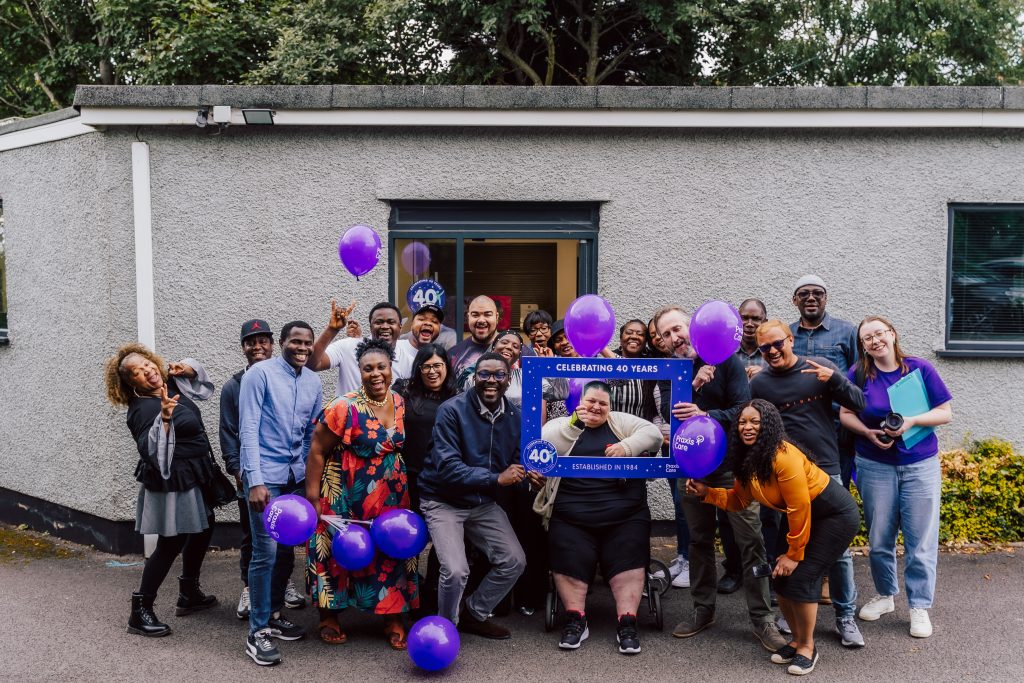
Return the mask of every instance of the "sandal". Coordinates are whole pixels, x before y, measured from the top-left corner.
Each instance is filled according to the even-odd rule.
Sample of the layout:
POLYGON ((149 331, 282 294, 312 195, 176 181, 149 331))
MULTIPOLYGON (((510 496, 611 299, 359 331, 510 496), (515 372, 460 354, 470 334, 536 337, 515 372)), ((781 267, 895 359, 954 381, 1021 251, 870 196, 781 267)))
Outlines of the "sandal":
POLYGON ((403 625, 400 621, 391 621, 385 627, 384 632, 390 646, 393 650, 403 651, 407 649, 406 631, 403 625))
POLYGON ((347 642, 347 636, 341 629, 336 617, 330 616, 320 620, 318 625, 319 633, 319 637, 322 642, 332 645, 339 645, 347 642))

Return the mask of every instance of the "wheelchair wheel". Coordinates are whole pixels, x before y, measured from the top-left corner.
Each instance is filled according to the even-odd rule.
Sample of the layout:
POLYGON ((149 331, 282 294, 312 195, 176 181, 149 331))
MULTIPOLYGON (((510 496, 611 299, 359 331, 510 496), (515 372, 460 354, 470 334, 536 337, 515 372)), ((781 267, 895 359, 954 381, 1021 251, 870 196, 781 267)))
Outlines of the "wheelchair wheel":
POLYGON ((664 612, 662 608, 661 595, 658 591, 652 591, 649 602, 654 622, 655 627, 658 631, 662 631, 664 627, 664 612))
POLYGON ((545 604, 544 621, 545 631, 549 632, 553 630, 555 626, 556 615, 558 610, 558 605, 557 594, 552 586, 545 598, 545 604))
POLYGON ((671 575, 668 566, 660 560, 652 559, 648 565, 647 576, 647 586, 662 597, 668 591, 671 586, 671 575))

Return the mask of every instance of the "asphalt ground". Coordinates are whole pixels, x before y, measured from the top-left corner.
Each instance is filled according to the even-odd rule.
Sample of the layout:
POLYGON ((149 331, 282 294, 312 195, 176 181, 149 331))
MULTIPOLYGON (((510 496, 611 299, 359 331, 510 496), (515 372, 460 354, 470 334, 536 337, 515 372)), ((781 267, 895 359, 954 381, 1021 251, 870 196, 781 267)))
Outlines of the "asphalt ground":
MULTIPOLYGON (((406 654, 387 648, 379 621, 369 615, 347 612, 341 620, 350 642, 332 647, 312 638, 278 644, 285 660, 276 667, 259 668, 243 653, 246 624, 233 614, 240 587, 236 551, 211 552, 204 567, 203 587, 222 601, 216 608, 184 617, 173 617, 176 566, 157 601, 157 614, 175 630, 169 638, 149 639, 125 633, 130 593, 138 586, 141 557, 116 557, 61 543, 48 549, 47 539, 15 531, 41 547, 35 550, 0 542, 0 592, 3 618, 0 633, 0 680, 191 681, 378 681, 751 681, 792 680, 750 634, 741 593, 719 597, 715 625, 692 639, 673 639, 671 629, 691 607, 688 589, 673 589, 665 596, 665 631, 650 628, 645 605, 640 610, 643 653, 633 656, 620 655, 615 648, 615 614, 608 587, 597 585, 587 605, 591 636, 577 652, 557 649, 558 631, 545 633, 541 613, 529 618, 516 614, 500 621, 513 629, 513 639, 495 642, 464 634, 459 659, 446 671, 431 674, 416 670, 406 654)), ((980 554, 941 554, 936 605, 931 614, 936 633, 929 639, 910 638, 906 601, 898 596, 896 612, 872 623, 859 622, 868 644, 864 649, 846 650, 832 631, 833 608, 820 607, 817 635, 821 659, 812 681, 1024 681, 1024 558, 1012 548, 980 554)), ((873 595, 866 556, 854 558, 861 605, 873 595)), ((315 631, 315 609, 289 610, 288 618, 315 631)), ((672 554, 664 539, 654 539, 654 553, 664 558, 672 554)))

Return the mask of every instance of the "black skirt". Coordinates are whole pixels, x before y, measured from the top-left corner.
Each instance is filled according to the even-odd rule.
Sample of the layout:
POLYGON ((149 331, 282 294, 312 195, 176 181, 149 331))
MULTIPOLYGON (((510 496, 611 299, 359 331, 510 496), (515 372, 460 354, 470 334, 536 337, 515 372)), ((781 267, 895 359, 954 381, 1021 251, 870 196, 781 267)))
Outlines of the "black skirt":
MULTIPOLYGON (((775 590, 780 595, 795 602, 817 603, 821 595, 822 580, 832 566, 846 551, 860 526, 860 513, 851 493, 831 479, 824 489, 811 503, 811 530, 803 560, 799 562, 795 571, 789 577, 777 577, 774 581, 775 590)), ((788 524, 783 516, 776 547, 788 548, 788 524)))

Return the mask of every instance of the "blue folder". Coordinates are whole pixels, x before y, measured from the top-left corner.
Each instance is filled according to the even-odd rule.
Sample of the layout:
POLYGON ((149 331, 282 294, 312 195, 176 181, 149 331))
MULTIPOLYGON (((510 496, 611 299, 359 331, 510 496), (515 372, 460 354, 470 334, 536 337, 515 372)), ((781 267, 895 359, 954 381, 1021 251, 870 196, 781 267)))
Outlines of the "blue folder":
MULTIPOLYGON (((888 392, 892 411, 905 417, 921 415, 931 409, 920 369, 916 369, 889 387, 888 392)), ((905 446, 910 449, 933 432, 935 428, 916 425, 903 433, 902 438, 905 446)))

